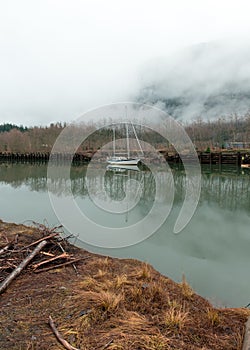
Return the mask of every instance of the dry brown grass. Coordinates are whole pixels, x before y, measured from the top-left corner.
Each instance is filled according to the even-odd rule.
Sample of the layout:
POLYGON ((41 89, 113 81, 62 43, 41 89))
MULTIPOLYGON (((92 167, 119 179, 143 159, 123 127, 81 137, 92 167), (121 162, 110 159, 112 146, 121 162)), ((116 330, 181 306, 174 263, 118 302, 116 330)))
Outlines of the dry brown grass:
POLYGON ((118 289, 124 286, 124 285, 128 285, 132 283, 128 280, 128 276, 125 274, 120 274, 122 275, 118 275, 115 279, 114 283, 114 287, 118 289))
POLYGON ((137 269, 136 275, 139 279, 150 280, 152 277, 152 267, 147 263, 142 263, 137 269))
POLYGON ((86 289, 93 288, 95 285, 96 287, 97 282, 93 277, 87 276, 87 277, 83 279, 83 280, 79 282, 79 287, 81 287, 85 289, 86 287, 86 289))
POLYGON ((144 345, 146 350, 166 350, 171 349, 170 344, 170 339, 167 338, 167 337, 160 335, 162 334, 158 334, 156 335, 150 336, 146 336, 145 339, 145 345, 144 345))
MULTIPOLYGON (((215 309, 206 300, 195 294, 184 277, 182 283, 178 284, 161 275, 148 264, 133 260, 122 260, 102 257, 92 254, 91 258, 77 264, 78 277, 71 266, 35 275, 30 269, 18 277, 0 299, 0 350, 25 350, 29 349, 50 350, 63 349, 58 343, 48 326, 48 316, 51 315, 64 338, 74 346, 85 350, 102 349, 112 340, 107 349, 114 350, 166 350, 170 349, 193 350, 241 350, 244 331, 244 324, 250 312, 242 309, 215 309)), ((69 246, 69 252, 80 255, 89 254, 79 249, 69 246)), ((30 231, 26 237, 24 232, 21 237, 24 245, 30 242, 30 231)), ((8 235, 8 224, 0 225, 0 233, 4 229, 4 234, 8 235)), ((10 226, 11 235, 19 231, 18 226, 10 226)), ((5 240, 0 238, 0 243, 5 244, 5 240)), ((22 225, 20 231, 25 231, 22 225)))
POLYGON ((164 319, 164 324, 165 324, 167 328, 180 330, 184 328, 185 324, 188 320, 188 312, 183 309, 182 307, 176 306, 172 306, 165 312, 164 319))
POLYGON ((88 291, 83 293, 79 297, 84 298, 89 301, 90 305, 100 309, 104 312, 112 312, 116 310, 123 299, 123 295, 121 294, 116 294, 112 292, 107 291, 103 291, 97 292, 88 291))
POLYGON ((216 309, 208 308, 207 309, 207 316, 210 323, 211 321, 212 326, 216 326, 219 325, 220 321, 220 317, 218 311, 216 309))
POLYGON ((191 298, 193 296, 194 292, 190 285, 187 283, 185 275, 183 273, 182 278, 182 283, 181 281, 180 286, 183 296, 187 298, 191 298))
POLYGON ((98 272, 92 277, 97 278, 99 278, 100 279, 107 275, 107 271, 100 269, 98 269, 98 272))

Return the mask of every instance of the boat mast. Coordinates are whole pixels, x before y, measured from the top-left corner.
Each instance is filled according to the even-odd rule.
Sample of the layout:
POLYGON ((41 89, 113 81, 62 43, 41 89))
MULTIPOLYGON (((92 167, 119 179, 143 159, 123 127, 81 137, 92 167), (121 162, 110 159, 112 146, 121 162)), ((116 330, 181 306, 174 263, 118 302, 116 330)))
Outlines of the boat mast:
POLYGON ((115 139, 115 125, 113 128, 113 155, 114 157, 116 152, 115 139))
POLYGON ((129 138, 128 128, 128 124, 126 121, 126 131, 127 145, 127 157, 129 160, 130 157, 129 138))
POLYGON ((126 127, 126 131, 127 147, 127 157, 129 160, 130 156, 130 152, 129 137, 128 127, 127 116, 127 106, 125 106, 126 118, 126 125, 125 123, 126 127))

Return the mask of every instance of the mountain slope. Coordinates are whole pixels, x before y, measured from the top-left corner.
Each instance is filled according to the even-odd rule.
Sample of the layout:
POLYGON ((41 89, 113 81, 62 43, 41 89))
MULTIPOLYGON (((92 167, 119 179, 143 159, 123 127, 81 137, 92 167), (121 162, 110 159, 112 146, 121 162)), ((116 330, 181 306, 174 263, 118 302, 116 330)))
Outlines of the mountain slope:
POLYGON ((197 45, 179 52, 169 58, 159 59, 152 62, 146 67, 142 73, 142 82, 140 90, 136 98, 137 101, 146 103, 155 104, 164 109, 170 114, 177 118, 185 119, 195 118, 200 116, 213 118, 234 113, 241 115, 246 114, 250 109, 250 45, 245 45, 241 42, 236 43, 222 42, 214 42, 210 43, 197 45))

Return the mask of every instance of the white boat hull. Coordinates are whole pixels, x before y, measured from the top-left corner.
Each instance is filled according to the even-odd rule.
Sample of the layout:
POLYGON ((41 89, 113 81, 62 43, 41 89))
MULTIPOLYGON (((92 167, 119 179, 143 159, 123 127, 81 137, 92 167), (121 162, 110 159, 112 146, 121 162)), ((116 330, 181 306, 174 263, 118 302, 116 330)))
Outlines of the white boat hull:
POLYGON ((109 159, 108 158, 107 162, 112 165, 116 165, 117 167, 121 167, 125 165, 136 165, 138 164, 140 160, 139 158, 131 159, 111 159, 113 158, 109 159))
POLYGON ((140 171, 140 170, 137 165, 118 165, 120 166, 116 165, 110 164, 107 166, 107 170, 111 170, 117 172, 124 172, 128 170, 135 171, 140 171))

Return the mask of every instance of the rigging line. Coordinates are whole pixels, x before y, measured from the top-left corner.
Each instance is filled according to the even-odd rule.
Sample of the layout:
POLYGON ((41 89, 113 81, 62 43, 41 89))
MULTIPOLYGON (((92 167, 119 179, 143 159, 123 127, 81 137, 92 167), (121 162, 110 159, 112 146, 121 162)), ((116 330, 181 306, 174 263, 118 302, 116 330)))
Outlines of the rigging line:
POLYGON ((131 123, 133 130, 135 136, 140 149, 142 155, 144 155, 144 152, 142 148, 139 140, 134 126, 132 122, 131 123))

